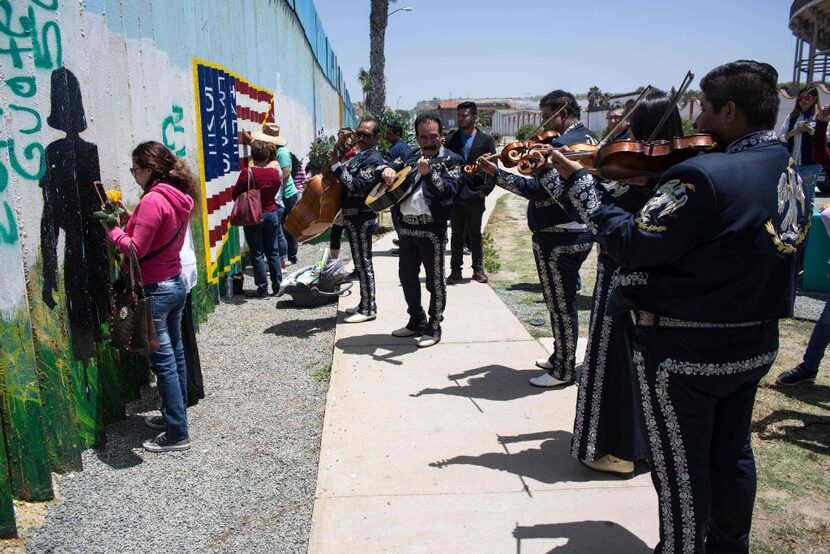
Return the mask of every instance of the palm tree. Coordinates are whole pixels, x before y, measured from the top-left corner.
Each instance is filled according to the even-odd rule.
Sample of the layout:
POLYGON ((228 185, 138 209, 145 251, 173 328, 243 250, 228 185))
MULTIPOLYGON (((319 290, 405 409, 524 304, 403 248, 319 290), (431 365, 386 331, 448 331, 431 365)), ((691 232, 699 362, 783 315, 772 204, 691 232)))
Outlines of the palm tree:
POLYGON ((366 101, 366 110, 375 115, 382 114, 385 106, 386 92, 384 72, 385 66, 385 55, 384 51, 385 41, 385 33, 387 25, 389 6, 390 2, 394 3, 397 0, 371 0, 370 23, 370 86, 366 101))
POLYGON ((370 74, 365 68, 361 67, 358 74, 358 78, 361 84, 363 93, 363 103, 364 109, 366 105, 367 95, 371 89, 371 79, 370 74))

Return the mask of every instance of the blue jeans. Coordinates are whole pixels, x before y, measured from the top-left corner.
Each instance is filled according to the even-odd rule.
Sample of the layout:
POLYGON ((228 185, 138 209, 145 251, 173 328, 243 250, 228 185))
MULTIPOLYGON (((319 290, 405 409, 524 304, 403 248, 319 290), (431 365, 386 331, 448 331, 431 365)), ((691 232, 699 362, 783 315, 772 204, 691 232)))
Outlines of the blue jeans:
POLYGON ((187 395, 187 374, 181 328, 182 315, 187 293, 182 279, 180 275, 171 279, 143 287, 145 294, 151 298, 153 318, 160 345, 158 350, 150 355, 151 366, 157 380, 157 388, 161 401, 161 412, 167 424, 167 436, 174 441, 189 438, 186 413, 187 395))
POLYGON ((803 358, 803 363, 804 369, 812 373, 817 372, 821 361, 824 355, 826 347, 830 344, 830 297, 829 295, 823 310, 812 332, 805 352, 803 358))
POLYGON ((273 292, 279 291, 282 277, 279 244, 284 241, 280 219, 282 208, 278 207, 276 211, 268 212, 263 212, 263 224, 244 227, 244 235, 250 251, 254 273, 255 282, 258 294, 264 296, 268 294, 268 273, 270 276, 273 292))
POLYGON ((811 215, 814 204, 815 193, 817 180, 821 170, 821 165, 817 164, 812 164, 810 165, 797 165, 796 169, 802 180, 802 184, 807 204, 807 208, 806 213, 811 215))
POLYGON ((280 253, 293 262, 296 261, 298 250, 298 242, 292 235, 284 230, 285 221, 292 209, 300 199, 301 195, 298 193, 292 196, 284 198, 285 208, 284 212, 281 218, 282 231, 286 245, 286 249, 281 248, 280 253))

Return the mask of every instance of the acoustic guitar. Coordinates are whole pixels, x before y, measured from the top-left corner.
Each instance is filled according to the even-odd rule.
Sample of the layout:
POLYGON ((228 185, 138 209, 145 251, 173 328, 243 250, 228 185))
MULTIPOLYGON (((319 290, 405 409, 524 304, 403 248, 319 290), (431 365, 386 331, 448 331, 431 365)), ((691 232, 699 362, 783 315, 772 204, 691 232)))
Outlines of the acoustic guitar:
POLYGON ((376 213, 379 213, 401 202, 410 192, 415 179, 408 178, 412 169, 411 167, 407 166, 396 174, 394 182, 388 185, 384 179, 377 185, 372 190, 367 196, 364 203, 376 213))
MULTIPOLYGON (((284 227, 299 243, 303 243, 321 234, 329 228, 341 209, 342 185, 331 171, 331 164, 327 163, 321 174, 313 176, 304 186, 303 196, 286 219, 284 227)), ((338 140, 333 149, 341 160, 354 152, 354 131, 348 127, 338 131, 338 140)))

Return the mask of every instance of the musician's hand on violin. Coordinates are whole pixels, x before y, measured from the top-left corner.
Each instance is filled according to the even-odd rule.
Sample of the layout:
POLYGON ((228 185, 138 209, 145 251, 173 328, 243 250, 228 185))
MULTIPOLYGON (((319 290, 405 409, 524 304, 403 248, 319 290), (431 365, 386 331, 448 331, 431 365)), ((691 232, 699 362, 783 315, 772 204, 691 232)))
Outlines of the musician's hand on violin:
MULTIPOLYGON (((549 144, 541 143, 539 144, 535 144, 529 149, 532 151, 538 152, 544 156, 547 157, 551 151, 553 151, 555 147, 549 144)), ((567 147, 562 147, 565 148, 567 147)))
POLYGON ((327 160, 329 164, 329 165, 333 165, 339 161, 337 153, 333 150, 327 154, 327 160))
POLYGON ((486 173, 491 176, 495 176, 497 171, 497 166, 494 162, 489 159, 489 156, 481 156, 477 161, 478 168, 486 173))
POLYGON ((382 171, 381 175, 382 177, 388 185, 391 185, 394 181, 396 177, 396 173, 394 169, 387 167, 382 171))
POLYGON ((432 168, 429 163, 428 158, 422 157, 418 160, 417 167, 418 173, 423 176, 427 176, 432 172, 432 168))
POLYGON ((555 149, 548 155, 548 162, 553 168, 557 170, 563 179, 567 179, 574 173, 583 167, 580 163, 568 159, 562 152, 562 150, 555 149))

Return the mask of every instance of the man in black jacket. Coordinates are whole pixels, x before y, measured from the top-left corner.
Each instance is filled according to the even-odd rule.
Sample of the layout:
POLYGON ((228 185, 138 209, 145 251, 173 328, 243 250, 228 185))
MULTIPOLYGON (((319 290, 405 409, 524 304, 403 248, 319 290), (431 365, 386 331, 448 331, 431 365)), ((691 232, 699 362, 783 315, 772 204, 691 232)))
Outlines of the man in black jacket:
POLYGON ((392 335, 398 337, 420 336, 418 346, 422 348, 436 345, 441 340, 441 323, 446 302, 446 288, 444 276, 444 254, 446 247, 446 223, 450 216, 463 163, 461 159, 442 145, 442 123, 439 117, 429 114, 418 116, 415 122, 416 137, 420 148, 411 153, 403 165, 392 164, 382 170, 382 177, 390 182, 394 179, 396 171, 405 165, 412 168, 413 181, 411 192, 392 209, 399 222, 399 275, 408 309, 409 319, 404 327, 393 331, 392 335), (419 274, 421 265, 425 271, 425 284, 430 296, 428 319, 421 304, 421 289, 419 274))
MULTIPOLYGON (((456 284, 462 281, 463 250, 465 239, 468 239, 472 257, 473 280, 483 283, 489 282, 483 267, 483 248, 481 230, 482 218, 485 208, 485 197, 494 187, 485 185, 483 174, 478 173, 471 176, 465 174, 461 180, 458 193, 454 202, 451 220, 451 272, 447 280, 447 284, 456 284)), ((492 137, 476 128, 477 116, 477 104, 469 101, 457 105, 457 114, 458 130, 445 142, 445 147, 459 155, 467 163, 471 163, 483 155, 495 153, 495 143, 492 137)))
POLYGON ((335 152, 328 154, 333 174, 343 185, 342 212, 345 218, 352 256, 360 285, 360 303, 355 311, 343 320, 347 323, 358 323, 371 320, 376 318, 375 280, 372 259, 372 234, 377 222, 376 214, 365 204, 366 196, 380 180, 377 169, 385 163, 378 149, 380 130, 377 120, 367 117, 360 124, 355 134, 357 138, 358 153, 343 164, 338 160, 335 152))

